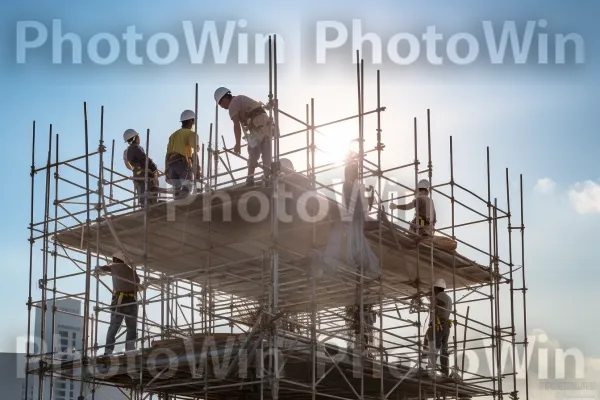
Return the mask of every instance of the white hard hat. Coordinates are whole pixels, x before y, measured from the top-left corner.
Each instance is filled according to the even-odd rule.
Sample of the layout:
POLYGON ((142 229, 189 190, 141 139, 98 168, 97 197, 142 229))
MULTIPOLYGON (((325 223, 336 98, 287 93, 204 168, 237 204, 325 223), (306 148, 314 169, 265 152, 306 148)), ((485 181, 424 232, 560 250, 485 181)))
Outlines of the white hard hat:
POLYGON ((289 159, 285 158, 281 158, 280 160, 281 170, 284 172, 291 172, 295 171, 293 164, 289 159))
POLYGON ((440 279, 435 280, 433 286, 434 287, 443 288, 441 289, 446 289, 446 284, 444 279, 438 278, 440 279))
POLYGON ((124 258, 123 252, 119 250, 120 251, 116 251, 113 255, 113 258, 117 258, 121 260, 125 259, 124 258))
POLYGON ((190 110, 186 110, 182 112, 180 118, 180 122, 195 119, 195 115, 194 111, 190 110))
POLYGON ((429 189, 430 184, 428 180, 427 179, 423 179, 418 182, 417 189, 429 189))
POLYGON ((128 129, 124 132, 123 137, 124 141, 127 142, 132 139, 139 135, 134 129, 128 129))
POLYGON ((224 96, 229 93, 230 93, 230 90, 228 88, 224 87, 220 87, 215 91, 214 96, 214 98, 216 103, 219 103, 224 96))

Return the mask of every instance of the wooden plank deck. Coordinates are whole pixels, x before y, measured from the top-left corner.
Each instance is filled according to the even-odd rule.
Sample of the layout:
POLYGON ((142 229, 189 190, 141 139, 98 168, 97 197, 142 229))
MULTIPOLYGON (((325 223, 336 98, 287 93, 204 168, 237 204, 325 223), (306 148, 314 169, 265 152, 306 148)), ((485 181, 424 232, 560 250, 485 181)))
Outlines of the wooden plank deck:
MULTIPOLYGON (((161 203, 150 207, 147 218, 148 268, 176 278, 192 280, 201 283, 210 282, 211 287, 215 290, 253 301, 265 301, 268 295, 268 286, 272 278, 267 255, 272 242, 272 231, 269 217, 257 222, 248 222, 241 218, 239 208, 247 209, 250 216, 257 216, 261 210, 257 196, 268 198, 269 190, 265 188, 232 187, 213 194, 210 206, 204 193, 177 202, 161 203), (227 220, 224 210, 231 210, 231 219, 227 220), (254 197, 248 200, 249 192, 254 190, 254 197), (168 217, 174 208, 174 218, 168 217)), ((292 219, 288 222, 280 222, 278 235, 279 263, 279 302, 281 307, 293 311, 307 311, 311 303, 310 270, 304 259, 311 249, 324 249, 328 242, 335 222, 340 220, 341 206, 333 200, 323 196, 306 200, 306 177, 285 181, 285 189, 292 195, 280 203, 292 219), (299 209, 315 216, 319 208, 327 211, 319 222, 311 223, 300 217, 299 209)), ((418 257, 421 290, 427 290, 431 283, 431 248, 427 244, 416 248, 414 236, 396 225, 395 234, 402 248, 398 248, 392 232, 386 226, 382 230, 382 246, 379 246, 379 229, 365 233, 375 254, 382 259, 382 282, 384 298, 393 299, 414 295, 418 257)), ((144 211, 139 211, 127 214, 112 216, 98 224, 93 224, 88 236, 82 227, 59 231, 55 239, 65 247, 80 249, 83 240, 83 250, 89 246, 94 254, 97 250, 97 232, 99 228, 100 242, 99 253, 108 257, 120 248, 120 242, 129 258, 135 265, 143 265, 144 233, 144 211)), ((443 278, 452 287, 453 263, 456 269, 456 288, 490 281, 489 269, 458 254, 434 249, 433 261, 436 278, 443 278)), ((319 309, 344 306, 355 303, 356 289, 356 274, 347 266, 338 270, 336 276, 323 276, 316 281, 316 301, 319 309)), ((379 302, 379 282, 365 281, 365 301, 379 302)))
MULTIPOLYGON (((180 340, 165 341, 157 345, 136 353, 116 354, 110 357, 103 356, 92 359, 88 377, 93 374, 99 382, 124 387, 143 382, 146 391, 205 398, 207 392, 209 399, 261 399, 260 381, 263 381, 264 395, 268 397, 271 389, 268 377, 261 378, 256 362, 263 353, 256 346, 261 338, 258 334, 250 338, 240 365, 234 362, 242 347, 239 335, 215 334, 208 337, 196 335, 185 344, 180 340)), ((356 399, 355 391, 360 393, 361 384, 359 364, 352 353, 328 344, 320 344, 316 353, 317 393, 340 397, 356 399), (326 374, 326 379, 319 379, 326 374)), ((394 399, 404 395, 417 396, 420 388, 429 398, 433 398, 434 382, 424 371, 383 362, 383 375, 379 373, 382 366, 378 360, 363 358, 365 398, 379 398, 381 380, 383 376, 384 392, 394 399)), ((312 357, 310 339, 281 332, 277 342, 277 347, 281 353, 280 366, 279 398, 311 399, 310 393, 312 357)), ((435 394, 451 398, 468 398, 491 395, 491 389, 438 376, 435 383, 435 394)), ((81 368, 80 360, 62 363, 61 374, 67 375, 81 368)))

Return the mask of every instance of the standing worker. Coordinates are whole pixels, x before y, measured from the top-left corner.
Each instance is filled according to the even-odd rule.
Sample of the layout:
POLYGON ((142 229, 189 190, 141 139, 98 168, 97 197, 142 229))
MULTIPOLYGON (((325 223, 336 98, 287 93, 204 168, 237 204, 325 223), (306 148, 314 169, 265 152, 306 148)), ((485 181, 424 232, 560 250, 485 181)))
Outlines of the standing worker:
POLYGON ((110 273, 112 277, 113 287, 113 293, 111 305, 111 314, 110 324, 107 332, 104 355, 110 355, 114 351, 116 335, 124 319, 126 326, 126 343, 125 347, 126 351, 130 351, 135 350, 137 338, 137 317, 138 313, 137 292, 145 289, 140 283, 140 279, 135 270, 125 263, 121 252, 117 252, 112 259, 112 263, 108 265, 95 268, 98 274, 105 273, 110 273))
POLYGON ((181 128, 174 132, 169 139, 165 160, 165 165, 167 182, 173 185, 175 198, 181 198, 187 196, 191 190, 191 182, 201 177, 201 167, 197 157, 200 150, 200 144, 199 137, 194 130, 196 117, 194 112, 190 110, 184 110, 180 116, 181 128), (193 171, 193 161, 192 157, 195 157, 197 166, 195 171, 193 171))
POLYGON ((425 335, 424 346, 424 353, 428 356, 430 369, 435 375, 435 371, 437 364, 437 354, 441 349, 441 358, 440 362, 442 374, 447 378, 449 375, 449 364, 448 343, 450 331, 452 324, 450 317, 453 309, 453 302, 449 295, 445 293, 446 285, 444 279, 437 279, 433 285, 433 291, 435 299, 435 305, 431 304, 429 327, 425 335), (435 329, 435 350, 429 350, 429 343, 433 342, 433 329, 435 329))
POLYGON ((156 165, 146 154, 140 144, 140 138, 138 132, 133 129, 127 129, 123 135, 124 141, 129 145, 123 154, 124 162, 127 168, 133 171, 133 175, 134 185, 137 192, 140 205, 144 206, 144 194, 146 190, 146 179, 148 183, 148 204, 154 204, 158 202, 157 194, 158 188, 158 170, 156 165), (148 161, 148 169, 146 172, 146 158, 148 161))
POLYGON ((416 213, 410 224, 410 231, 422 236, 428 236, 432 237, 436 221, 436 214, 434 202, 429 196, 429 190, 430 184, 427 179, 419 180, 417 187, 417 193, 414 199, 410 203, 403 205, 390 204, 390 209, 393 210, 398 209, 403 210, 418 209, 418 216, 416 213))
POLYGON ((219 87, 214 94, 214 98, 217 104, 228 111, 234 126, 234 132, 236 143, 234 149, 235 154, 240 154, 242 129, 244 132, 244 138, 248 143, 248 176, 246 182, 248 186, 254 185, 254 176, 255 170, 258 165, 259 158, 262 158, 265 181, 269 180, 271 165, 271 144, 273 123, 267 114, 263 104, 244 95, 239 95, 233 96, 230 90, 224 87, 219 87))

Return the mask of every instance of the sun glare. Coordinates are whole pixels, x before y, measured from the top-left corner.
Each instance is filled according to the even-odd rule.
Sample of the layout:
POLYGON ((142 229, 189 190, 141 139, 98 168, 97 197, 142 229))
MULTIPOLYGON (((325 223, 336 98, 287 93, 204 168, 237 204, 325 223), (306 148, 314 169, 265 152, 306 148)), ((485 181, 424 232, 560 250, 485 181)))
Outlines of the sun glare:
POLYGON ((315 133, 315 143, 317 148, 316 157, 316 161, 321 164, 337 163, 344 161, 349 152, 352 148, 350 138, 342 132, 331 129, 327 130, 322 130, 315 133))

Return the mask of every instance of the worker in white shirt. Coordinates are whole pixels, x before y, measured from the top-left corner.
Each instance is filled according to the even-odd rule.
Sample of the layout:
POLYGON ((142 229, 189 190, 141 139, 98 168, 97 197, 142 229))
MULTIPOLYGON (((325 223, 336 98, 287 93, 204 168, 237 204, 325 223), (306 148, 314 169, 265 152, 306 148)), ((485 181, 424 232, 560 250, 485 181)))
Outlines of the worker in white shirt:
POLYGON ((422 236, 433 236, 436 220, 436 214, 434 202, 429 196, 430 183, 426 178, 418 182, 416 196, 412 201, 404 205, 390 204, 390 209, 393 210, 397 209, 404 210, 416 209, 418 210, 410 224, 410 231, 422 236))
POLYGON ((263 104, 249 97, 242 95, 233 96, 230 90, 224 87, 219 87, 214 94, 214 98, 217 104, 228 111, 234 126, 235 143, 234 150, 235 154, 240 154, 241 145, 242 131, 245 133, 244 138, 247 142, 248 146, 248 176, 246 182, 248 186, 254 185, 254 178, 255 170, 258 165, 258 160, 262 157, 265 181, 269 179, 270 175, 272 152, 271 142, 272 138, 273 122, 267 113, 263 104))

